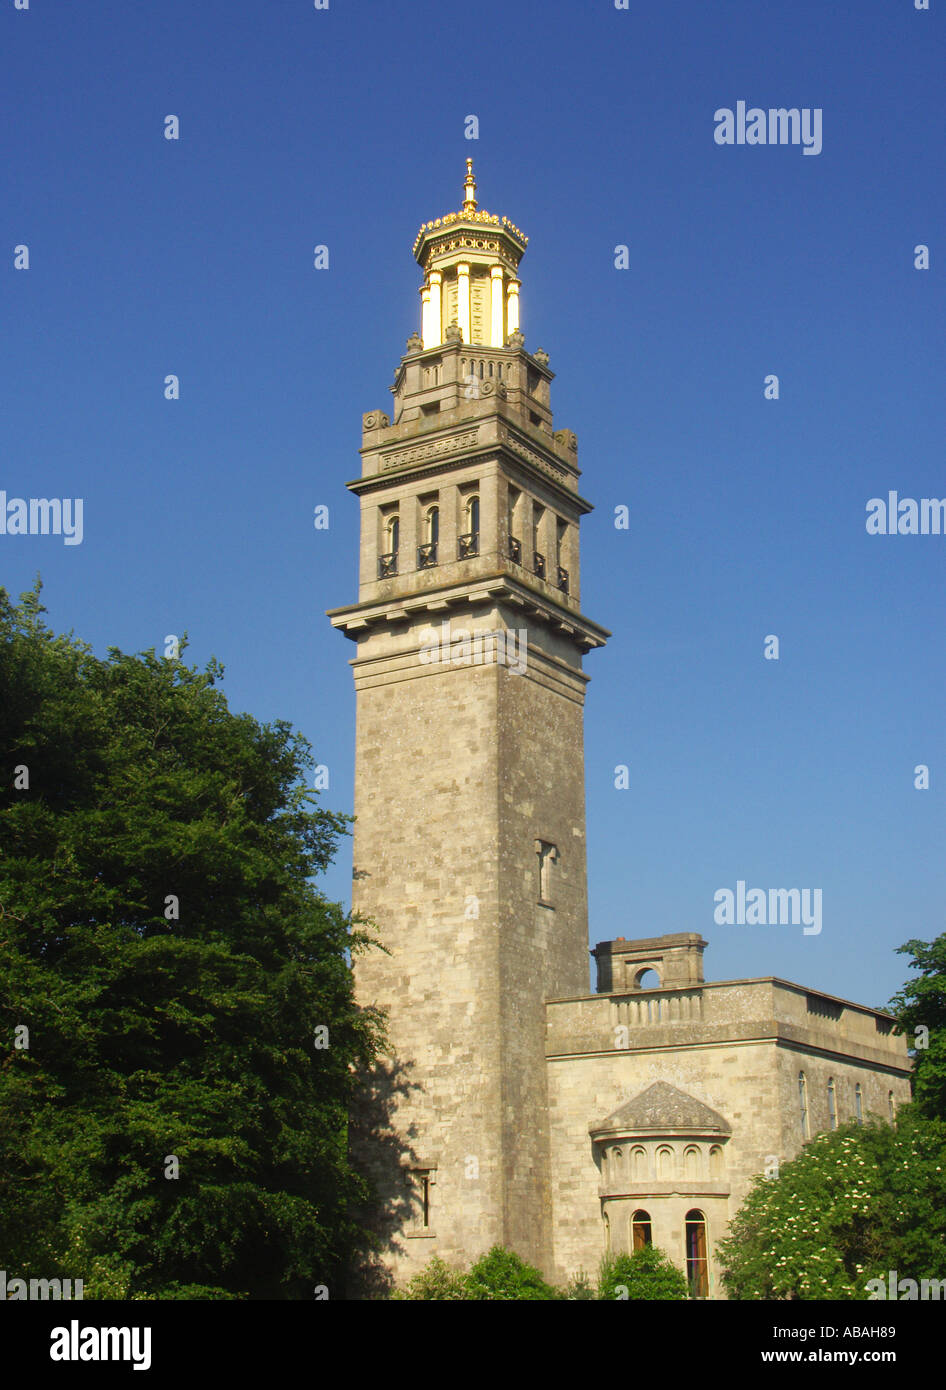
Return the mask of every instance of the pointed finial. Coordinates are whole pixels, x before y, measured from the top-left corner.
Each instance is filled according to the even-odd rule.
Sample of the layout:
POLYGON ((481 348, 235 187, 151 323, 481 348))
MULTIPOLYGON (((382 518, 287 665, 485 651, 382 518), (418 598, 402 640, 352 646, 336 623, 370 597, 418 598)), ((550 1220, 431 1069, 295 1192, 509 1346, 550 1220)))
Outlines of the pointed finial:
POLYGON ((476 187, 476 183, 473 174, 473 162, 472 158, 467 158, 466 162, 467 168, 467 174, 464 183, 464 194, 463 211, 470 214, 476 210, 477 204, 475 197, 476 187))

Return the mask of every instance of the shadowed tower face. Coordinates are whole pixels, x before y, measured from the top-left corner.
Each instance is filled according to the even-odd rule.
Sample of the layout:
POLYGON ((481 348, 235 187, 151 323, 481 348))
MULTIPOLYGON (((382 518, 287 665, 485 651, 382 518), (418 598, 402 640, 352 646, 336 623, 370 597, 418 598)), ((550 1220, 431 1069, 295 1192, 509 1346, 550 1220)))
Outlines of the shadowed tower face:
POLYGON ((519 266, 527 240, 510 221, 479 209, 470 159, 460 209, 423 225, 412 249, 423 273, 421 334, 412 334, 396 374, 392 417, 375 410, 363 416, 362 476, 348 485, 361 504, 359 602, 329 615, 353 642, 357 709, 353 907, 372 920, 390 955, 375 951, 355 963, 359 1003, 381 1005, 388 1014, 392 1074, 388 1130, 370 1140, 363 1156, 375 1174, 386 1267, 401 1280, 437 1255, 466 1265, 496 1242, 551 1271, 551 1195, 545 1063, 545 999, 589 989, 584 795, 582 655, 610 635, 580 613, 579 522, 590 506, 578 493, 577 442, 570 430, 553 431, 547 353, 526 351, 519 327, 519 266))

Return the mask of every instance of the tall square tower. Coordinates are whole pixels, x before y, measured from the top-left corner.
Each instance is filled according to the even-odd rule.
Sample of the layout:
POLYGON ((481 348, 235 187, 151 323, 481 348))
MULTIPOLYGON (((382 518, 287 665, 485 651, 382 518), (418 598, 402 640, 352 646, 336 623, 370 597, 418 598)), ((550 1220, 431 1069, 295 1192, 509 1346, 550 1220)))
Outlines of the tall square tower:
POLYGON ((547 353, 526 351, 519 327, 519 265, 527 240, 511 222, 478 208, 470 159, 461 209, 422 226, 413 249, 422 271, 422 334, 410 337, 393 386, 393 419, 376 409, 363 416, 362 475, 347 485, 361 504, 359 602, 329 614, 352 641, 357 708, 353 909, 372 920, 388 954, 373 950, 354 965, 359 1003, 383 1006, 389 1019, 390 1068, 377 1082, 387 1088, 388 1134, 374 1137, 366 1155, 376 1181, 386 1264, 401 1279, 435 1255, 466 1264, 496 1242, 551 1270, 551 1188, 545 1054, 545 999, 589 991, 583 739, 584 655, 610 635, 580 612, 579 523, 591 506, 579 494, 576 437, 553 427, 547 353))

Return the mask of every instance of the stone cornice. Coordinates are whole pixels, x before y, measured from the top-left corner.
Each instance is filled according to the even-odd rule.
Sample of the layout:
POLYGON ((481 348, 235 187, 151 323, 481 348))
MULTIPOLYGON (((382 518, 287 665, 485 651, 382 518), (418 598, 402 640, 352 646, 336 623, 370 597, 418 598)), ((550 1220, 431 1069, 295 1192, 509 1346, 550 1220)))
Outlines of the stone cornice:
MULTIPOLYGON (((661 1196, 714 1197, 727 1198, 731 1193, 731 1186, 727 1181, 689 1179, 647 1180, 631 1183, 599 1183, 598 1196, 604 1200, 620 1200, 624 1198, 643 1199, 661 1196)), ((717 1136, 716 1142, 722 1142, 717 1136)))
MULTIPOLYGON (((894 1016, 885 1011, 852 1001, 840 996, 835 996, 815 987, 802 985, 780 977, 766 976, 762 977, 743 977, 723 980, 703 981, 694 987, 704 991, 719 990, 741 986, 766 984, 779 986, 804 995, 819 997, 853 1010, 895 1022, 894 1016)), ((680 990, 679 985, 649 990, 618 990, 569 996, 558 996, 548 999, 546 1003, 586 1002, 599 999, 635 998, 647 995, 671 994, 680 990)), ((663 940, 668 938, 647 938, 654 941, 663 940)), ((606 945, 610 943, 603 942, 597 944, 606 945)), ((589 954, 595 954, 590 947, 589 954)), ((676 934, 684 937, 689 934, 676 934)))
POLYGON ((737 1024, 675 1024, 631 1028, 628 1046, 619 1048, 588 1045, 587 1038, 567 1052, 555 1050, 546 1053, 546 1061, 568 1061, 580 1058, 642 1055, 650 1052, 697 1051, 717 1048, 766 1044, 781 1047, 902 1077, 910 1077, 913 1069, 912 1061, 846 1038, 833 1039, 833 1046, 824 1042, 818 1044, 802 1035, 803 1031, 774 1020, 737 1024))
POLYGON ((539 621, 572 640, 585 651, 604 645, 611 634, 607 629, 539 594, 504 572, 474 581, 395 597, 387 600, 370 601, 327 611, 332 625, 354 640, 368 629, 430 613, 438 623, 455 608, 469 609, 471 605, 504 603, 522 612, 526 618, 539 621))
MULTIPOLYGON (((421 479, 441 475, 464 468, 471 462, 504 454, 521 470, 529 468, 529 462, 514 452, 503 442, 487 440, 468 447, 462 452, 459 448, 431 455, 425 460, 405 464, 349 480, 344 486, 358 497, 387 489, 396 481, 400 484, 406 477, 421 479)), ((541 470, 542 480, 560 500, 564 510, 577 511, 578 515, 585 515, 593 510, 593 504, 559 480, 550 470, 541 470)))

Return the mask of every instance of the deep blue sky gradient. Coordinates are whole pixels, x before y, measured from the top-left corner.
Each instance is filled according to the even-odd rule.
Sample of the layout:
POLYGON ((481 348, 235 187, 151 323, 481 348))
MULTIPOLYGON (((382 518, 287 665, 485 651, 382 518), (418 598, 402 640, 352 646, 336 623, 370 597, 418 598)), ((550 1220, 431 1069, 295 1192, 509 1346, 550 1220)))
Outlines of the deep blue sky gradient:
MULTIPOLYGON (((525 346, 550 352, 556 425, 578 433, 583 492, 597 508, 582 525, 583 609, 614 632, 607 649, 590 655, 586 744, 591 940, 694 929, 708 937, 711 978, 776 974, 871 1004, 883 1004, 908 973, 897 945, 944 931, 944 537, 868 537, 863 520, 870 496, 946 496, 942 266, 946 255, 942 104, 946 3, 918 13, 910 0, 735 0, 610 3, 379 3, 224 0, 33 0, 27 13, 2 0, 2 443, 0 485, 9 495, 84 497, 85 541, 0 536, 0 583, 18 594, 41 570, 50 622, 105 647, 141 650, 188 630, 191 660, 222 660, 231 707, 298 725, 332 773, 326 805, 351 810, 355 709, 347 643, 323 612, 356 599, 357 506, 343 484, 358 474, 361 412, 388 407, 393 368, 419 321, 419 272, 410 251, 419 223, 458 207, 466 156, 475 157, 481 207, 507 215, 531 237, 522 267, 525 346), (715 145, 713 112, 738 102, 823 108, 824 152, 715 145), (824 928, 715 926, 712 894, 742 878, 757 887, 822 887, 824 928), (930 764, 932 789, 913 790, 914 764, 930 764), (931 270, 913 269, 913 245, 931 245, 931 270), (13 245, 26 242, 32 269, 13 271, 13 245), (181 401, 163 399, 165 374, 180 375, 181 401), (782 640, 777 664, 761 657, 766 633, 782 640), (181 117, 180 142, 162 138, 167 113, 181 117), (763 400, 763 377, 780 376, 781 400, 763 400), (315 244, 330 246, 331 269, 312 269, 315 244), (317 503, 331 507, 329 532, 312 529, 317 503), (630 766, 630 790, 614 790, 615 765, 630 766), (468 113, 480 117, 479 141, 462 138, 468 113), (614 269, 614 246, 629 246, 630 270, 614 269), (616 505, 630 506, 630 530, 614 529, 616 505)), ((346 844, 324 887, 347 902, 352 857, 346 844)))

